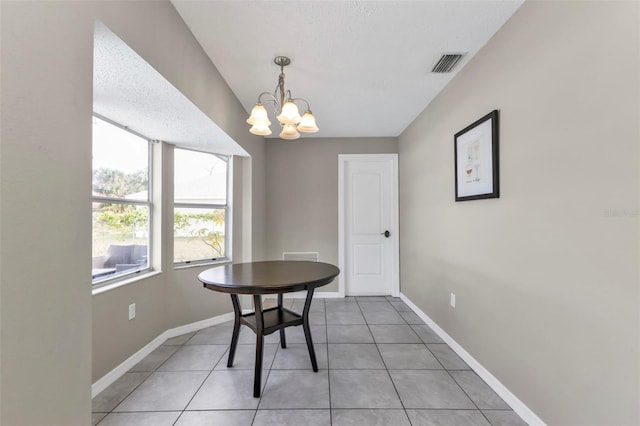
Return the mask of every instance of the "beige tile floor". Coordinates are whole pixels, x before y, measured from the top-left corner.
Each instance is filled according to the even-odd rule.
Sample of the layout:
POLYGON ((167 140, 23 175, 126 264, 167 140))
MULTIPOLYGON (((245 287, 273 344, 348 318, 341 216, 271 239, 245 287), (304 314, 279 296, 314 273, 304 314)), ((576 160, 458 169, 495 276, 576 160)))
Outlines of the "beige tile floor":
MULTIPOLYGON (((278 332, 266 337, 263 366, 263 391, 260 398, 252 397, 255 338, 253 332, 243 326, 233 368, 226 368, 232 322, 225 323, 170 339, 93 399, 93 426, 131 425, 140 426, 184 425, 393 425, 526 425, 524 421, 400 299, 388 297, 358 297, 335 300, 314 298, 310 313, 311 328, 319 369, 316 374, 312 370, 301 326, 286 328, 287 348, 280 348, 278 332)), ((303 300, 285 299, 285 304, 297 311, 302 311, 303 300)), ((272 306, 276 301, 266 301, 264 306, 272 306)))

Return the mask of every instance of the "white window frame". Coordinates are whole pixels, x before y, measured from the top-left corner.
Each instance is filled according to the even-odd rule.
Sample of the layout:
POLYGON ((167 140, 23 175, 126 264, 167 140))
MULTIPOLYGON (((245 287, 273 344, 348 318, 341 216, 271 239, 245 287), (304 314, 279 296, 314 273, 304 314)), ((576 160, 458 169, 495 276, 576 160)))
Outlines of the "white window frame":
MULTIPOLYGON (((148 188, 146 201, 138 200, 133 200, 115 197, 92 196, 92 203, 99 203, 120 204, 146 206, 148 208, 149 216, 148 228, 149 240, 147 250, 148 256, 147 267, 123 272, 116 275, 108 275, 101 279, 92 279, 92 288, 95 289, 121 281, 130 279, 134 276, 148 273, 153 271, 152 257, 154 234, 153 221, 154 217, 153 192, 153 141, 152 139, 106 117, 94 113, 93 117, 97 118, 147 141, 148 161, 147 174, 148 188)), ((93 176, 93 166, 92 168, 92 178, 93 176)))
MULTIPOLYGON (((179 269, 187 267, 198 266, 212 264, 228 263, 231 262, 230 250, 231 232, 231 214, 230 202, 231 180, 230 180, 232 165, 232 160, 231 156, 176 146, 173 150, 181 150, 195 152, 214 156, 227 163, 226 172, 226 204, 181 203, 176 203, 174 193, 173 208, 173 217, 175 217, 175 212, 176 208, 193 208, 213 210, 225 210, 225 223, 224 256, 216 258, 195 259, 191 260, 175 262, 175 249, 174 247, 173 260, 174 268, 179 269)), ((175 228, 172 237, 175 245, 175 228)), ((174 159, 174 171, 175 169, 175 157, 174 159)), ((175 181, 175 172, 174 174, 174 183, 175 181)))

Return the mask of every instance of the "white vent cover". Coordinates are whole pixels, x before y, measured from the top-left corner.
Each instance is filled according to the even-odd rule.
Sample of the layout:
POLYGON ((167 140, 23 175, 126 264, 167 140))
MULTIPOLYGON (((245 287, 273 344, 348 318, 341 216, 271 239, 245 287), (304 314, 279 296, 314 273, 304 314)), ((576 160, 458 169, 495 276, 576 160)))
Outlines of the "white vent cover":
POLYGON ((464 55, 464 53, 444 53, 439 59, 436 63, 431 70, 432 73, 447 73, 451 72, 456 65, 462 58, 464 55))
POLYGON ((319 258, 319 252, 283 252, 282 256, 283 260, 300 261, 312 261, 317 262, 319 258))

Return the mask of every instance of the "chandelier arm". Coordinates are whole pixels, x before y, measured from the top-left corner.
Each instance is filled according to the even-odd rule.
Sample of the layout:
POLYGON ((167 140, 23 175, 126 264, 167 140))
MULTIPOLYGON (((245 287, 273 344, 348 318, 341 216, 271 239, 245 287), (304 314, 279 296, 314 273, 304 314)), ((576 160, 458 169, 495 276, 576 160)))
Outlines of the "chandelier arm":
POLYGON ((262 97, 265 95, 269 96, 273 99, 270 99, 264 102, 273 102, 277 104, 277 99, 274 95, 269 92, 262 92, 258 97, 258 102, 261 103, 262 103, 262 97))
POLYGON ((269 103, 273 104, 273 108, 274 114, 278 114, 279 104, 277 98, 272 93, 268 92, 262 92, 258 97, 258 103, 266 104, 269 103), (266 96, 270 98, 264 101, 262 100, 263 96, 266 96))
POLYGON ((306 111, 310 111, 310 106, 307 100, 303 98, 292 98, 293 101, 303 101, 306 105, 306 111))

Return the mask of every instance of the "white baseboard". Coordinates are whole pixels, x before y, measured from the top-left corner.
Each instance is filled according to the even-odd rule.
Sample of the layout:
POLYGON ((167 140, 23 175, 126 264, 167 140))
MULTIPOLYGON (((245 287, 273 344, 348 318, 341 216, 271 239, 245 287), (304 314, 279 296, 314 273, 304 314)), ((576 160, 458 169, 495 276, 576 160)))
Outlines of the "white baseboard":
MULTIPOLYGON (((167 330, 158 336, 107 374, 92 384, 92 398, 97 395, 113 383, 154 350, 163 344, 167 339, 229 321, 234 319, 234 313, 228 313, 167 330)), ((246 313, 243 309, 243 313, 246 313)))
POLYGON ((91 395, 92 399, 113 383, 149 354, 169 338, 165 336, 166 332, 164 332, 119 365, 94 383, 92 384, 91 395))
POLYGON ((494 376, 476 360, 460 345, 440 327, 427 315, 408 299, 404 294, 400 293, 400 298, 446 343, 450 346, 452 350, 462 358, 507 404, 526 422, 531 426, 544 425, 546 424, 530 409, 511 392, 494 376))
POLYGON ((338 292, 314 292, 314 298, 328 299, 335 298, 342 298, 345 296, 343 295, 342 295, 338 292))
POLYGON ((223 323, 234 319, 234 312, 221 315, 185 325, 170 329, 164 332, 163 335, 166 335, 166 339, 182 335, 191 332, 200 330, 205 328, 223 323))

